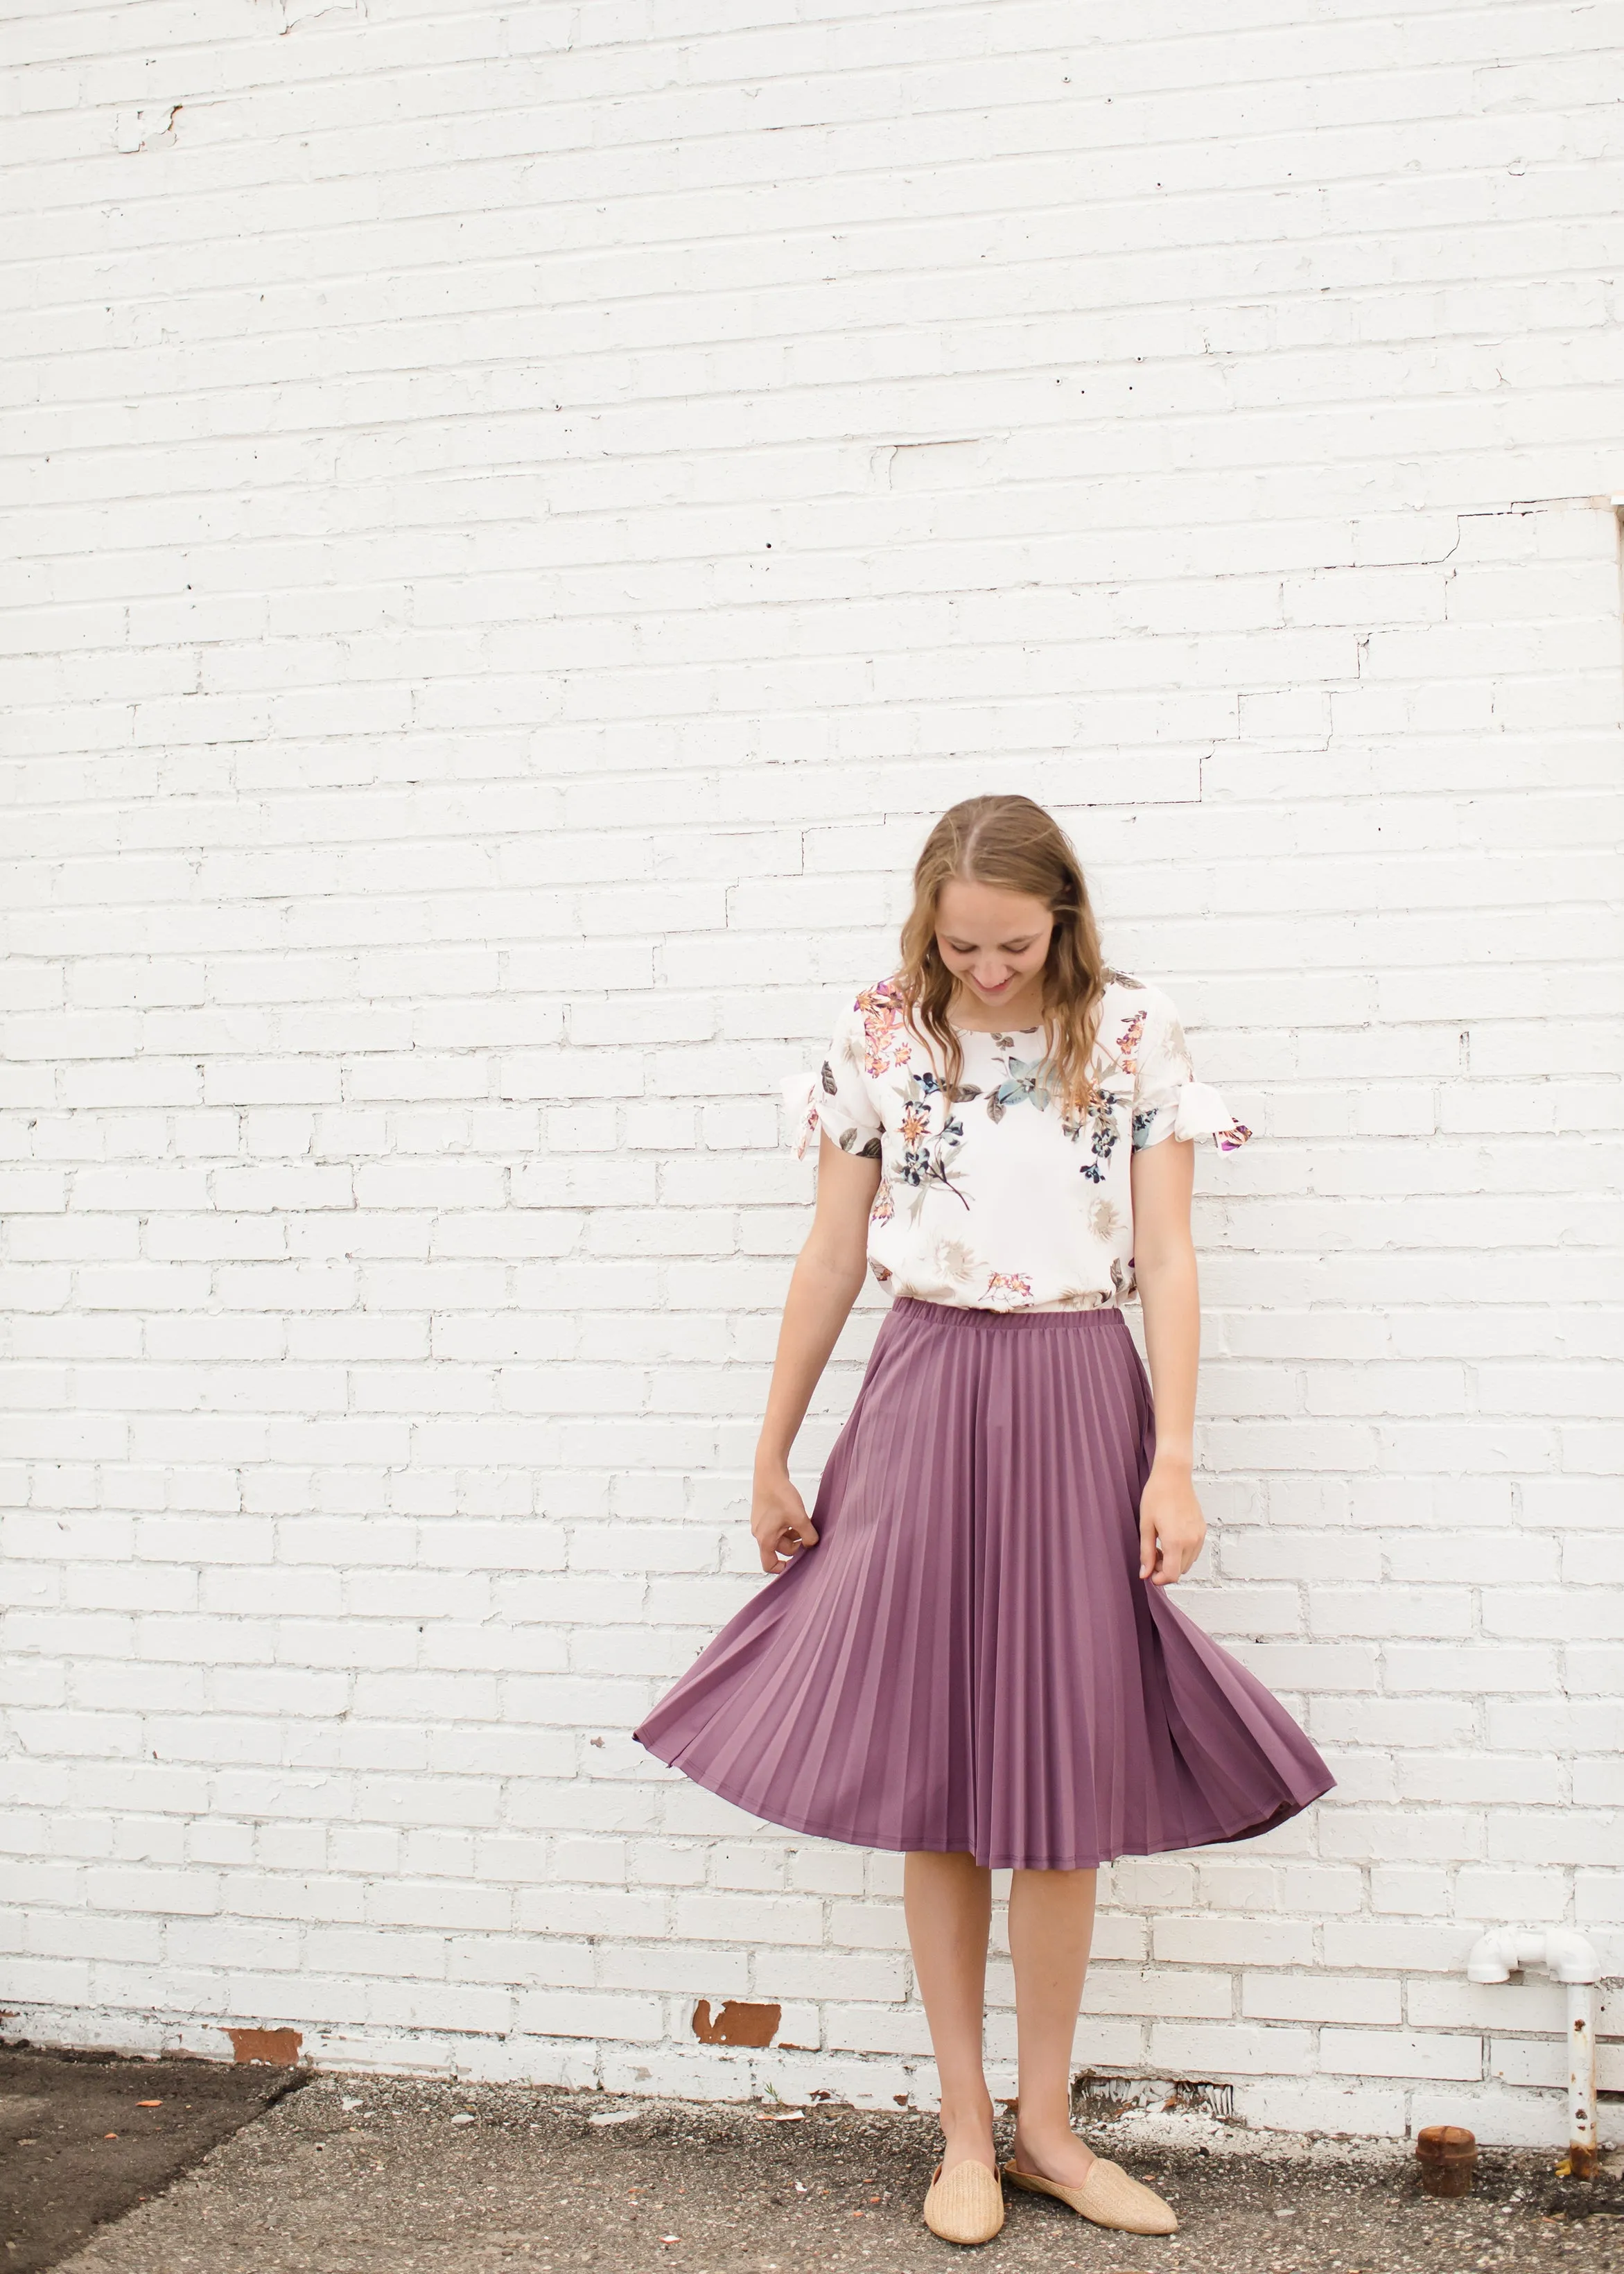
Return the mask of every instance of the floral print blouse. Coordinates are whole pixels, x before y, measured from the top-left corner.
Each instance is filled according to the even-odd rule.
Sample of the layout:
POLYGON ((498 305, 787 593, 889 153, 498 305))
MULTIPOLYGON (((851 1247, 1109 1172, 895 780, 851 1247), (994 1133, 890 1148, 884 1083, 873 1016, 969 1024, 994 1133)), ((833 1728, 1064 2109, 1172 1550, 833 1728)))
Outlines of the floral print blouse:
POLYGON ((793 1149, 802 1158, 821 1125, 845 1151, 880 1161, 881 1178, 868 1218, 869 1269, 895 1295, 999 1312, 1116 1306, 1134 1292, 1130 1162, 1133 1151, 1167 1139, 1212 1135, 1222 1150, 1235 1150, 1250 1137, 1214 1089, 1197 1081, 1174 1006, 1160 990, 1119 973, 1109 974, 1093 1061, 1096 1096, 1086 1111, 1064 1108, 1044 1082, 1042 1030, 959 1031, 965 1060, 959 1083, 947 1095, 922 1039, 907 1026, 898 985, 887 978, 863 990, 837 1020, 828 1055, 816 1073, 789 1077, 783 1090, 794 1118, 793 1149))

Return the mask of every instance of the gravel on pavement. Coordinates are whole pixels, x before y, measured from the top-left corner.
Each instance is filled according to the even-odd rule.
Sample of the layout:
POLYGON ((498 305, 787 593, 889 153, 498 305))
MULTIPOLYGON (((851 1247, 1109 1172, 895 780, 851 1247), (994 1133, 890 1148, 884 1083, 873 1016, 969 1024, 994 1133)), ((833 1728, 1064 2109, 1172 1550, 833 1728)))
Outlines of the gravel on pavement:
POLYGON ((1164 2240, 1116 2235, 1087 2225, 1056 2203, 1011 2193, 1005 2229, 993 2243, 970 2254, 932 2238, 918 2217, 940 2140, 929 2117, 869 2113, 842 2105, 695 2105, 582 2092, 323 2073, 222 2143, 158 2198, 140 2204, 65 2263, 71 2274, 920 2274, 968 2263, 1004 2271, 1094 2268, 1101 2274, 1624 2274, 1624 2180, 1613 2172, 1590 2184, 1557 2180, 1550 2153, 1483 2150, 1472 2195, 1450 2202, 1420 2195, 1412 2157, 1398 2144, 1312 2140, 1254 2132, 1199 2114, 1142 2115, 1086 2128, 1089 2142, 1156 2187, 1180 2213, 1181 2233, 1164 2240))

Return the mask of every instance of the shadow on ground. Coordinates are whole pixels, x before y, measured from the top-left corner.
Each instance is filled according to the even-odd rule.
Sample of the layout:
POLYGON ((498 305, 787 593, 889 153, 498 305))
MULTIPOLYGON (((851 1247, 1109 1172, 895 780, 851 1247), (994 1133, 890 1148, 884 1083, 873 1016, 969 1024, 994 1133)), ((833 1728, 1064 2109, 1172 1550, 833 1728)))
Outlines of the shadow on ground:
MULTIPOLYGON (((974 2254, 936 2241, 917 2212, 939 2145, 931 2120, 823 2106, 770 2121, 756 2107, 704 2106, 529 2089, 324 2074, 287 2096, 64 2262, 64 2274, 922 2274, 953 2265, 1017 2270, 1096 2269, 1107 2274, 1624 2274, 1624 2185, 1608 2178, 1588 2187, 1553 2178, 1550 2156, 1485 2152, 1473 2195, 1448 2203, 1419 2195, 1411 2161, 1392 2144, 1297 2141, 1194 2117, 1134 2118, 1088 2132, 1092 2143, 1159 2187, 1181 2215, 1182 2233, 1166 2240, 1116 2236, 1086 2225, 1056 2203, 1012 2195, 1002 2236, 974 2254)), ((281 2088, 261 2071, 267 2098, 281 2088)))
POLYGON ((102 2053, 48 2052, 17 2045, 0 2047, 0 2242, 3 2274, 37 2274, 81 2246, 97 2227, 161 2193, 174 2179, 301 2082, 297 2070, 177 2059, 145 2061, 102 2053))

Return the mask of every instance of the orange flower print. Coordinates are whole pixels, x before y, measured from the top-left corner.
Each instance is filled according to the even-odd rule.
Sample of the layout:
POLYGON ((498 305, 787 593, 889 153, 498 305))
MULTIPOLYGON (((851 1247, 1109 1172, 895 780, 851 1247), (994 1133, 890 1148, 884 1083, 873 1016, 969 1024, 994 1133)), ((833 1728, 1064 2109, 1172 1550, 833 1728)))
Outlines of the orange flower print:
POLYGON ((1033 1299, 1032 1284, 1029 1276, 1022 1273, 1006 1273, 994 1272, 989 1275, 987 1290, 989 1307, 1009 1309, 1030 1304, 1033 1299))
POLYGON ((1137 1052, 1142 1035, 1146 1017, 1145 1011, 1139 1011, 1124 1027, 1118 1040, 1117 1057, 1123 1070, 1130 1074, 1138 1073, 1137 1052))
POLYGON ((882 980, 858 995, 855 1006, 862 1018, 864 1042, 864 1069, 869 1077, 876 1077, 894 1066, 906 1063, 911 1049, 905 1009, 897 989, 890 980, 882 980))
POLYGON ((891 1221, 894 1215, 894 1204, 889 1185, 882 1179, 870 1209, 868 1220, 871 1224, 880 1224, 891 1221))
MULTIPOLYGON (((966 1131, 935 1073, 927 1068, 922 1073, 909 1072, 902 1103, 903 1118, 898 1126, 905 1139, 898 1156, 891 1164, 891 1176, 921 1194, 934 1186, 951 1192, 967 1210, 970 1203, 953 1181, 951 1163, 965 1141, 966 1131), (942 1126, 932 1134, 931 1125, 935 1099, 944 1098, 942 1126)), ((967 1094, 955 1090, 953 1097, 967 1094)))

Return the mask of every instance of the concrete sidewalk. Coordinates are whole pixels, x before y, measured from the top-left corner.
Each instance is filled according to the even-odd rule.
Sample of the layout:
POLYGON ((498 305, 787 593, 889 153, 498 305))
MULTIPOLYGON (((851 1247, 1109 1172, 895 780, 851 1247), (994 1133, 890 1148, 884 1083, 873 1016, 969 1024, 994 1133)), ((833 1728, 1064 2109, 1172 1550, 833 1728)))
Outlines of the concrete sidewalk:
POLYGON ((1485 2152, 1474 2195, 1453 2203, 1418 2195, 1411 2160, 1394 2145, 1302 2142, 1245 2132, 1200 2116, 1136 2117, 1089 2131, 1090 2142, 1157 2185, 1184 2222, 1177 2238, 1154 2241, 1104 2233, 1054 2204, 1012 2196, 1004 2234, 974 2255, 936 2241, 917 2215, 938 2145, 932 2120, 825 2107, 769 2122, 757 2109, 624 2099, 601 2095, 323 2074, 224 2142, 161 2197, 139 2206, 66 2263, 75 2274, 921 2274, 966 2263, 1017 2270, 1091 2268, 1130 2274, 1624 2274, 1624 2183, 1610 2176, 1586 2188, 1553 2179, 1549 2154, 1485 2152))

